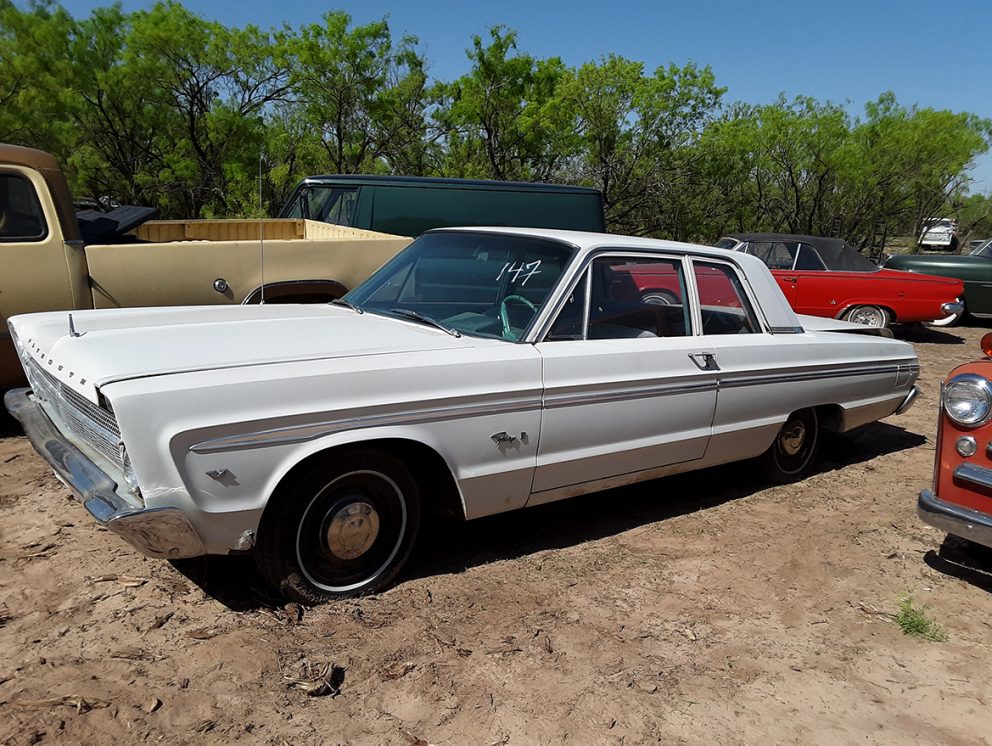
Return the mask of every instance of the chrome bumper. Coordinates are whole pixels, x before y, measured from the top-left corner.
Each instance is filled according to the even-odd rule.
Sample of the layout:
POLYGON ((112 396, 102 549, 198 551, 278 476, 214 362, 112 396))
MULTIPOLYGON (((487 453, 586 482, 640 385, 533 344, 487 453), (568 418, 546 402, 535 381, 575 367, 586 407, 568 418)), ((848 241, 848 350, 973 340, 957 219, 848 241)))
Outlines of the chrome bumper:
POLYGON ((917 508, 918 517, 925 523, 953 535, 958 536, 988 547, 992 547, 992 516, 941 500, 931 490, 927 489, 920 493, 917 508))
POLYGON ((950 302, 942 304, 941 309, 945 316, 949 316, 961 313, 964 309, 964 304, 960 302, 950 302))
POLYGON ((904 399, 896 409, 894 414, 899 415, 903 413, 909 409, 915 401, 919 393, 918 388, 914 385, 907 394, 904 399))
POLYGON ((116 493, 116 483, 62 435, 27 388, 9 391, 3 398, 7 409, 21 424, 31 444, 100 524, 121 537, 148 557, 172 559, 205 555, 204 544, 183 511, 176 508, 135 508, 116 493))

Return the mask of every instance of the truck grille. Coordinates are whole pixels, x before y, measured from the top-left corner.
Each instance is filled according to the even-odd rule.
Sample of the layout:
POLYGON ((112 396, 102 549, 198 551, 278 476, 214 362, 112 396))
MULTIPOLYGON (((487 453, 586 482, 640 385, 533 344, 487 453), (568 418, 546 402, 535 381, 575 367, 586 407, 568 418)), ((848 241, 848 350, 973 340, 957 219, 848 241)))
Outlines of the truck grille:
POLYGON ((40 399, 44 400, 54 409, 64 426, 80 441, 103 456, 123 472, 124 468, 120 446, 122 442, 118 425, 113 413, 91 402, 44 370, 30 356, 24 355, 25 368, 34 393, 40 399))

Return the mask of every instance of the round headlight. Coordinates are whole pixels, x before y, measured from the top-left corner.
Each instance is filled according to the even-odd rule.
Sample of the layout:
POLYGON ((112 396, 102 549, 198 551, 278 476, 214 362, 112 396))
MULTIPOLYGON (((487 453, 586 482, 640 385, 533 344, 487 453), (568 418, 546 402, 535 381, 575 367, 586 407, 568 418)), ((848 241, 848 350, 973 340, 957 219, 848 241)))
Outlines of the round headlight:
POLYGON ((987 420, 992 410, 992 384, 985 378, 976 374, 961 374, 951 379, 945 386, 943 392, 943 407, 949 418, 959 425, 968 426, 974 426, 982 423, 987 420))

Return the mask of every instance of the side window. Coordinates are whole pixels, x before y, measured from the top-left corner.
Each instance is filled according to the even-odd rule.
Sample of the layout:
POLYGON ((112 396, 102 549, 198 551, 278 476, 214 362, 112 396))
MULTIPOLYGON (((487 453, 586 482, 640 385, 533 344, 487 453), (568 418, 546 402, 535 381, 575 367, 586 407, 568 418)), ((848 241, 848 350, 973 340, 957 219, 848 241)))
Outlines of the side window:
POLYGON ((604 257, 593 260, 591 267, 591 295, 588 326, 586 336, 591 339, 652 338, 686 336, 689 330, 688 313, 685 303, 685 284, 681 261, 675 259, 604 257))
POLYGON ((737 273, 729 265, 693 261, 694 273, 699 296, 703 333, 707 335, 724 334, 756 333, 761 330, 737 273))
POLYGON ((33 241, 43 239, 47 234, 47 229, 40 204, 32 184, 20 174, 0 174, 0 241, 33 241))
POLYGON ((795 264, 795 270, 806 270, 821 271, 826 269, 825 265, 822 259, 813 247, 807 244, 799 244, 799 252, 795 264))
POLYGON ((584 320, 589 273, 588 269, 567 298, 546 338, 550 341, 561 340, 575 340, 584 338, 584 320))
POLYGON ((773 242, 752 242, 748 244, 748 252, 758 257, 772 270, 792 270, 798 245, 793 242, 771 241, 773 242))

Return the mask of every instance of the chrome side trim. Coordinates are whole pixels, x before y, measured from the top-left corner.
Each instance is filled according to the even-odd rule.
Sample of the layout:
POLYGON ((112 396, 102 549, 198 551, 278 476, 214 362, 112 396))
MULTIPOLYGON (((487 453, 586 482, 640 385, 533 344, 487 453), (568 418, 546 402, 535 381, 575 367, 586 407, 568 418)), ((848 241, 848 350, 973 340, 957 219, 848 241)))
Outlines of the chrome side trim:
POLYGON ((990 469, 969 463, 963 463, 956 468, 953 473, 953 478, 959 480, 970 483, 983 488, 992 489, 992 469, 990 469))
POLYGON ((707 376, 703 381, 695 377, 661 383, 657 382, 636 386, 614 384, 595 390, 578 391, 573 387, 545 393, 543 399, 538 395, 485 403, 474 402, 425 407, 404 411, 381 411, 323 419, 286 426, 267 428, 239 434, 206 439, 188 446, 191 452, 202 454, 242 449, 296 444, 352 429, 420 424, 450 419, 509 413, 543 407, 552 408, 686 394, 753 385, 886 373, 896 374, 901 371, 918 371, 919 367, 915 358, 882 365, 871 366, 852 364, 846 368, 834 366, 813 366, 799 371, 756 374, 748 372, 707 376))
POLYGON ((926 524, 985 546, 992 547, 992 516, 942 500, 929 489, 924 489, 919 496, 917 506, 918 517, 926 524))
POLYGON ((914 358, 903 361, 893 361, 878 365, 866 365, 862 363, 855 363, 839 366, 811 366, 775 373, 754 374, 746 371, 726 374, 721 377, 720 388, 729 388, 767 383, 808 381, 829 378, 847 377, 878 374, 896 374, 900 372, 919 373, 919 364, 914 358))
POLYGON ((406 412, 386 412, 323 420, 311 423, 266 429, 242 434, 205 440, 189 446, 190 451, 200 454, 266 446, 297 444, 342 431, 370 427, 399 426, 492 414, 501 414, 540 408, 541 400, 536 397, 530 398, 485 404, 465 404, 419 409, 406 412))
POLYGON ((546 408, 553 408, 587 404, 593 404, 640 399, 658 396, 667 396, 718 390, 719 386, 715 377, 707 377, 708 380, 673 383, 659 384, 582 393, 554 393, 545 397, 544 404, 546 408))
POLYGON ((172 559, 204 555, 206 550, 203 543, 184 512, 176 508, 137 508, 116 493, 117 483, 64 438, 28 389, 15 389, 5 394, 4 403, 9 412, 20 422, 31 444, 54 471, 69 487, 91 515, 102 525, 118 535, 148 557, 172 559))
POLYGON ((774 326, 769 328, 770 333, 775 334, 799 334, 804 333, 805 329, 801 326, 786 327, 788 326, 774 326))

